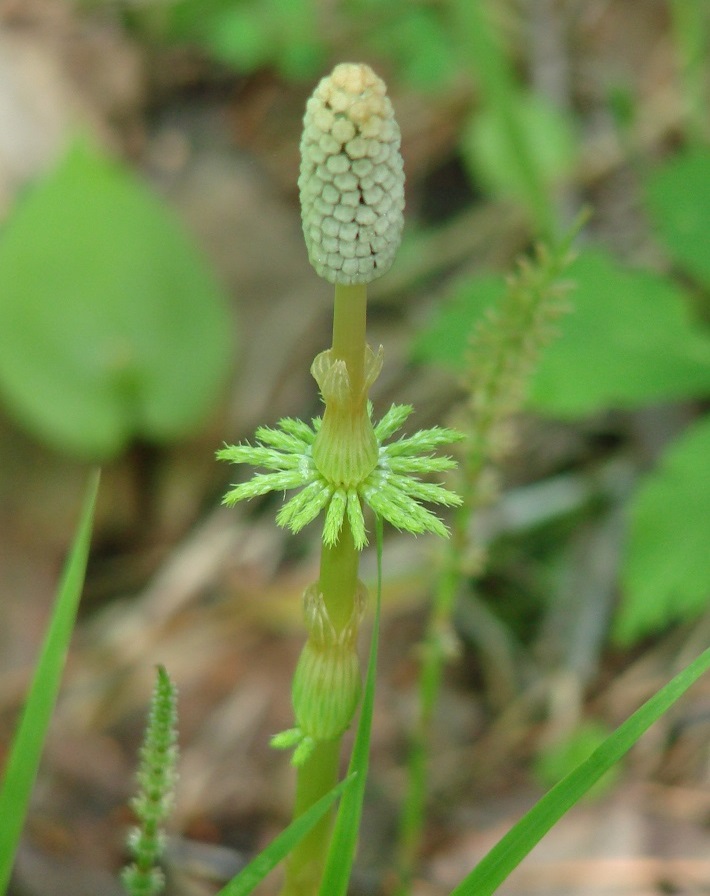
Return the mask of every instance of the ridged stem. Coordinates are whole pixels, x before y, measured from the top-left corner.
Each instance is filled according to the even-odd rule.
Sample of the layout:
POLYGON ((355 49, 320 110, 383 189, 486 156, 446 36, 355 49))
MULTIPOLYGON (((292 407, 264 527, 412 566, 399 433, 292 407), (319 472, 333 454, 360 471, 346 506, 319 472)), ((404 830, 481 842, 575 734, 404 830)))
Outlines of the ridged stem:
MULTIPOLYGON (((280 896, 316 896, 322 875, 333 823, 333 813, 329 812, 320 820, 292 851, 287 860, 285 881, 280 896)), ((298 768, 294 818, 298 817, 334 787, 338 780, 341 739, 319 742, 304 764, 298 768)))
POLYGON ((352 394, 357 397, 360 393, 363 385, 366 338, 366 318, 367 284, 335 284, 335 292, 332 351, 335 358, 345 361, 349 373, 352 394))
MULTIPOLYGON (((346 518, 335 546, 322 546, 319 581, 319 590, 331 622, 336 632, 342 631, 352 618, 358 591, 359 552, 355 546, 349 523, 346 518)), ((366 340, 366 284, 344 285, 336 284, 335 293, 332 352, 336 359, 344 361, 347 367, 353 403, 360 402, 363 389, 366 340)), ((333 820, 333 811, 321 820, 290 854, 286 868, 286 877, 280 896, 316 896, 328 850, 333 820)), ((342 736, 331 740, 319 742, 310 756, 297 770, 297 784, 294 817, 298 817, 337 784, 339 773, 339 760, 342 736)))
POLYGON ((337 543, 333 547, 323 546, 321 554, 319 586, 331 622, 337 632, 341 631, 352 617, 357 592, 358 580, 359 554, 355 547, 350 527, 346 518, 337 543))

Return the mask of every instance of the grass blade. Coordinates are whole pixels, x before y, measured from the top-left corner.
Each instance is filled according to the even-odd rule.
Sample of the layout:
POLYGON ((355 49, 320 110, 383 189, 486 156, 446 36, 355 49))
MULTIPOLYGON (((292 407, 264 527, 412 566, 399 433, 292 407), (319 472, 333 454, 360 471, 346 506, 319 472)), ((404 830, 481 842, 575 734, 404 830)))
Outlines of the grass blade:
POLYGON ((352 783, 355 776, 350 774, 306 811, 297 818, 217 894, 217 896, 247 896, 279 862, 283 860, 293 848, 315 825, 325 814, 334 802, 352 783))
POLYGON ((93 472, 88 483, 78 526, 71 549, 65 564, 55 603, 24 709, 13 741, 0 791, 0 893, 5 893, 25 818, 31 792, 36 776, 47 730, 54 707, 83 586, 91 536, 93 516, 99 481, 99 470, 93 472))
POLYGON ((647 729, 665 713, 701 675, 710 669, 710 647, 645 703, 628 719, 589 757, 544 796, 499 842, 461 883, 451 892, 449 896, 490 896, 550 829, 633 745, 647 729))
POLYGON ((377 550, 377 589, 375 613, 366 680, 360 717, 349 767, 349 775, 357 774, 354 784, 344 795, 339 808, 329 849, 325 868, 318 896, 345 896, 347 889, 356 849, 369 761, 370 738, 374 703, 382 585, 382 550, 383 532, 382 519, 378 516, 376 520, 377 550))

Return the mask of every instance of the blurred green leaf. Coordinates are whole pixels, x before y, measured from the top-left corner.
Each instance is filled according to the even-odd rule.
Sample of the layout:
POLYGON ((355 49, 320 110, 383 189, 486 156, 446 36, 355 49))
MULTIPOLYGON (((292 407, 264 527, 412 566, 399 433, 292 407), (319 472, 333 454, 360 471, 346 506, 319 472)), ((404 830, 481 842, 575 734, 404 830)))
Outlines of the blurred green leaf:
POLYGON ((281 74, 288 79, 299 80, 317 78, 325 74, 322 70, 327 62, 328 51, 321 34, 322 9, 315 0, 270 0, 270 16, 278 25, 276 52, 274 61, 281 74))
POLYGON ((505 281, 501 275, 490 274, 471 278, 459 284, 450 300, 433 314, 427 326, 415 338, 412 348, 412 356, 415 361, 439 363, 462 372, 466 369, 467 353, 473 329, 488 308, 501 298, 505 290, 505 281))
POLYGON ((234 6, 234 0, 179 0, 164 5, 161 15, 162 23, 161 33, 169 40, 191 42, 199 42, 203 33, 203 24, 209 23, 214 16, 220 15, 222 11, 230 5, 234 6))
POLYGON ((216 11, 201 21, 199 30, 194 33, 209 51, 213 58, 240 71, 252 71, 270 60, 273 48, 273 28, 263 10, 252 5, 230 5, 216 11))
POLYGON ((710 220, 707 213, 710 208, 710 150, 703 148, 682 152, 655 171, 649 179, 647 187, 647 200, 649 209, 659 237, 664 243, 677 263, 706 287, 710 287, 710 220))
POLYGON ((15 210, 0 238, 0 393, 15 416, 37 436, 60 450, 86 457, 105 458, 116 454, 133 438, 168 441, 191 432, 214 404, 231 360, 232 326, 222 289, 168 208, 126 169, 82 144, 75 146, 54 171, 34 187, 15 210))
POLYGON ((313 0, 180 0, 168 6, 163 34, 169 39, 192 43, 201 46, 216 60, 240 72, 249 72, 272 64, 287 78, 295 80, 315 77, 323 66, 326 53, 318 28, 318 12, 313 0))
MULTIPOLYGON (((528 200, 530 189, 524 169, 515 154, 515 147, 507 133, 505 119, 497 108, 490 104, 474 113, 462 137, 463 158, 478 180, 492 193, 512 196, 519 200, 528 200)), ((515 94, 510 95, 507 100, 511 105, 509 113, 519 121, 534 168, 543 183, 549 186, 556 183, 570 174, 575 161, 577 149, 576 138, 568 118, 543 98, 534 94, 515 94)))
POLYGON ((683 291, 669 280, 648 271, 623 267, 605 253, 588 251, 581 255, 569 269, 572 311, 561 323, 561 336, 545 354, 532 384, 531 403, 538 410, 565 417, 583 415, 606 408, 634 408, 654 402, 707 395, 710 391, 710 334, 691 319, 690 303, 683 291))
POLYGON ((707 110, 709 96, 708 91, 707 62, 710 45, 710 8, 707 3, 690 3, 685 0, 669 0, 675 56, 675 65, 679 85, 681 89, 679 98, 683 113, 683 122, 686 138, 700 145, 707 142, 709 136, 707 110))
MULTIPOLYGON (((452 52, 451 25, 444 21, 441 8, 408 2, 396 8, 392 5, 382 6, 368 14, 380 15, 379 25, 368 30, 367 42, 376 52, 393 61, 398 68, 400 76, 417 89, 427 91, 439 90, 452 79, 460 63, 459 58, 452 52)), ((361 16, 367 12, 361 9, 361 16)))
MULTIPOLYGON (((568 279, 573 287, 569 295, 573 310, 560 323, 561 336, 547 348, 532 382, 530 404, 539 411, 562 417, 582 416, 606 408, 637 407, 653 402, 710 394, 710 334, 692 321, 684 292, 670 281, 648 271, 626 269, 600 251, 586 251, 570 266, 568 279)), ((417 360, 437 362, 464 371, 467 347, 471 330, 487 306, 495 301, 504 289, 503 279, 488 276, 474 279, 463 285, 414 343, 414 355, 417 360)))
POLYGON ((694 618, 707 609, 710 599, 710 489, 710 418, 706 417, 683 434, 666 453, 657 469, 649 475, 631 503, 628 543, 622 572, 623 597, 615 627, 615 635, 620 643, 627 644, 670 623, 694 618))

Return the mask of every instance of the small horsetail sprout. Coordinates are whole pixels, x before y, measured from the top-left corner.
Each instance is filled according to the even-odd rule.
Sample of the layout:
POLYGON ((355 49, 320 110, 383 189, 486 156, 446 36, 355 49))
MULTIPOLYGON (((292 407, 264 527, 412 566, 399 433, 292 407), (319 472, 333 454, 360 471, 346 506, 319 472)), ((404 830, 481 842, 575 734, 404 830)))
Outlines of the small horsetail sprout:
POLYGON ((127 845, 134 861, 123 870, 121 879, 128 896, 156 896, 164 889, 164 876, 157 864, 164 849, 162 826, 172 809, 177 776, 176 767, 178 755, 176 689, 165 669, 159 665, 144 741, 140 751, 140 764, 138 775, 139 792, 131 803, 139 822, 130 832, 127 845))

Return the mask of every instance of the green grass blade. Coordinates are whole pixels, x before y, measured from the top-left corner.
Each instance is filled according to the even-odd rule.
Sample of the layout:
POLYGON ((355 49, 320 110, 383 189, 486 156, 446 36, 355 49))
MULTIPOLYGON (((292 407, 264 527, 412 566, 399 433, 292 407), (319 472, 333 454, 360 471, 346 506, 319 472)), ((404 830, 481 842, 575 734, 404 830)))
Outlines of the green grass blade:
POLYGON ((369 761, 370 738, 374 703, 382 585, 382 550, 383 532, 382 519, 377 515, 376 520, 377 552, 377 592, 373 631, 361 712, 349 767, 349 774, 357 773, 357 777, 353 785, 344 795, 339 808, 318 896, 345 896, 347 889, 356 849, 369 761))
POLYGON ((298 842, 303 838, 328 811, 333 803, 351 784, 355 776, 349 775, 296 819, 217 894, 217 896, 247 896, 279 862, 283 860, 298 842))
POLYGON ((710 669, 710 647, 652 697, 611 735, 593 754, 546 794, 499 842, 464 880, 451 892, 449 896, 490 896, 550 829, 633 745, 647 729, 667 711, 700 676, 710 669))
POLYGON ((13 741, 0 791, 0 893, 5 893, 25 818, 29 800, 39 764, 46 733, 54 707, 83 585, 89 549, 93 517, 99 481, 98 469, 90 477, 76 534, 64 568, 49 626, 45 636, 26 703, 13 741))

